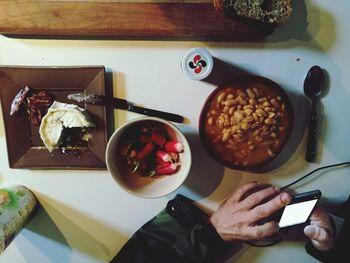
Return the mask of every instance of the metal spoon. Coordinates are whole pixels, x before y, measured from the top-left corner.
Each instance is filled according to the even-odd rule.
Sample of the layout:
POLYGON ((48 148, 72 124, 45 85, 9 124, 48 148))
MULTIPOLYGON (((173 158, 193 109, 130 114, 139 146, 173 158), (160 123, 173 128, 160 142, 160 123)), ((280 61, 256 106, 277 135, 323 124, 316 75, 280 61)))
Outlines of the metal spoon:
POLYGON ((311 101, 311 109, 308 126, 308 133, 306 155, 305 157, 307 162, 314 162, 316 159, 317 146, 318 128, 319 115, 318 114, 318 106, 319 98, 325 88, 325 80, 324 75, 322 69, 318 66, 311 67, 306 76, 304 83, 304 93, 311 101))

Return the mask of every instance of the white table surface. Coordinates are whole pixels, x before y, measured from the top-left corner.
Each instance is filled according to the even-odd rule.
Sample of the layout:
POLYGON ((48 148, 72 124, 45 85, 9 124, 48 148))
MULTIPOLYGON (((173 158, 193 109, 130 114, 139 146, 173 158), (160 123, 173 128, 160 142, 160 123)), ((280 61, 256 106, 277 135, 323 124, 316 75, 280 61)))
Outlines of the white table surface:
MULTIPOLYGON (((178 126, 189 139, 193 156, 193 165, 188 179, 180 189, 166 197, 155 199, 141 199, 124 192, 115 182, 107 171, 51 170, 31 170, 9 169, 7 157, 4 126, 2 116, 0 122, 0 183, 19 183, 30 188, 36 195, 44 209, 20 233, 0 257, 0 262, 108 262, 135 231, 164 207, 166 203, 177 193, 185 194, 210 209, 214 209, 229 193, 240 185, 253 180, 283 185, 322 165, 350 160, 350 141, 348 137, 350 125, 350 76, 349 68, 350 54, 349 50, 350 36, 350 1, 307 0, 294 2, 295 13, 287 23, 278 29, 262 43, 222 43, 204 42, 89 40, 49 40, 17 39, 0 36, 0 65, 52 66, 102 65, 113 71, 113 87, 115 95, 147 106, 180 114, 189 118, 189 123, 178 126), (216 77, 216 82, 228 80, 233 67, 273 79, 288 91, 292 98, 297 126, 294 145, 289 146, 293 153, 287 162, 275 170, 265 173, 254 173, 225 169, 210 158, 199 143, 197 124, 200 111, 206 97, 217 85, 200 81, 189 80, 181 71, 180 62, 183 55, 191 47, 203 47, 208 49, 213 56, 231 65, 223 69, 216 77), (326 70, 329 90, 322 99, 323 121, 317 163, 310 164, 304 161, 305 147, 304 124, 306 119, 305 102, 302 91, 305 74, 312 65, 319 65, 326 70)), ((266 248, 255 248, 246 246, 226 262, 316 262, 304 250, 305 241, 283 241, 277 245, 266 248)), ((341 168, 319 173, 298 186, 297 192, 319 189, 323 192, 323 199, 338 202, 345 200, 349 193, 350 183, 349 168, 341 168)), ((117 125, 139 116, 125 111, 115 111, 117 125)))

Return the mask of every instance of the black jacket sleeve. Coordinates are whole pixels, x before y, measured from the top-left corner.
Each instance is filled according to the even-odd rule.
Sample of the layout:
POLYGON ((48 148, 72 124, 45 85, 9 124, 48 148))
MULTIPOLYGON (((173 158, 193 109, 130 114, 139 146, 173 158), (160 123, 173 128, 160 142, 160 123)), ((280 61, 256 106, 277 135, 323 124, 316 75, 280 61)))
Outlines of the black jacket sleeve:
POLYGON ((206 214, 193 204, 191 200, 181 195, 177 195, 174 199, 169 201, 165 209, 139 229, 123 247, 111 262, 144 263, 158 263, 205 262, 214 262, 228 251, 229 251, 232 245, 223 241, 209 222, 206 214))

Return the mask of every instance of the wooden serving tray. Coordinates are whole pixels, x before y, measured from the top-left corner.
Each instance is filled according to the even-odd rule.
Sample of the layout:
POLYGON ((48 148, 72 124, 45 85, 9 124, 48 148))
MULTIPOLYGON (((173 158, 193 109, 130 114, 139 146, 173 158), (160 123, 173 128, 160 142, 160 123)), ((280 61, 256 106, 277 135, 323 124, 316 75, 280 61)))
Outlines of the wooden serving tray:
POLYGON ((229 40, 248 40, 259 39, 272 32, 274 28, 262 28, 239 21, 234 21, 215 11, 211 2, 204 0, 197 2, 193 0, 189 2, 168 2, 174 0, 146 0, 152 2, 128 2, 97 0, 68 1, 64 0, 20 0, 16 1, 10 0, 0 0, 0 33, 5 35, 43 37, 104 37, 132 39, 182 39, 229 40))

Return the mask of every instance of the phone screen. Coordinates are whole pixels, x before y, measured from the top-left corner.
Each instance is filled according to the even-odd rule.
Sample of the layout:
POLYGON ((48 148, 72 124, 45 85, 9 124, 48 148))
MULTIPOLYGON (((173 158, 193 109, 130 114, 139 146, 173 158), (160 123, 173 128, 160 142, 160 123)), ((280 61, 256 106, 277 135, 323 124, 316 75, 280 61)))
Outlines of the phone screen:
POLYGON ((285 207, 285 208, 279 223, 280 228, 294 225, 299 224, 306 222, 306 221, 311 213, 318 200, 316 199, 299 203, 291 204, 285 207))
POLYGON ((294 225, 305 223, 308 219, 316 204, 321 196, 321 192, 318 190, 300 194, 293 196, 293 202, 287 205, 284 209, 280 218, 279 223, 280 228, 287 227, 294 225))

